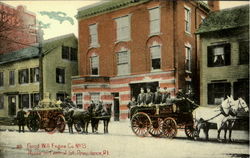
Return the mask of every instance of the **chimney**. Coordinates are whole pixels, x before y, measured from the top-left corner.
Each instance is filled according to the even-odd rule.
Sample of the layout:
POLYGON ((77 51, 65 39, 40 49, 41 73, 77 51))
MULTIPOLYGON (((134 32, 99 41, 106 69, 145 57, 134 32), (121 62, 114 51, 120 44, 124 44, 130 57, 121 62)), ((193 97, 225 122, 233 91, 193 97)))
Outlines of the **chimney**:
POLYGON ((216 11, 220 10, 220 1, 215 0, 217 1, 212 0, 214 1, 208 1, 208 5, 209 7, 212 11, 216 11))

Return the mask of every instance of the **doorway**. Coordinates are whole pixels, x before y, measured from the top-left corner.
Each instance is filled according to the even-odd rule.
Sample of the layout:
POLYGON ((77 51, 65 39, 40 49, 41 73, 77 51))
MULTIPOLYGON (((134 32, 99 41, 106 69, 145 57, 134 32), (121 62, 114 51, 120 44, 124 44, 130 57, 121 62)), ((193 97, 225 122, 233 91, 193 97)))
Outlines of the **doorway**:
POLYGON ((114 107, 114 121, 119 121, 120 112, 119 105, 120 107, 119 102, 119 93, 112 93, 113 97, 114 107))
POLYGON ((16 96, 8 96, 8 112, 9 116, 13 116, 16 115, 16 96))
POLYGON ((149 87, 150 87, 151 91, 152 92, 156 92, 156 88, 159 86, 159 82, 145 82, 141 83, 134 83, 130 84, 131 92, 131 98, 134 97, 135 97, 137 101, 137 96, 139 95, 141 87, 142 89, 143 87, 146 94, 146 88, 149 87))

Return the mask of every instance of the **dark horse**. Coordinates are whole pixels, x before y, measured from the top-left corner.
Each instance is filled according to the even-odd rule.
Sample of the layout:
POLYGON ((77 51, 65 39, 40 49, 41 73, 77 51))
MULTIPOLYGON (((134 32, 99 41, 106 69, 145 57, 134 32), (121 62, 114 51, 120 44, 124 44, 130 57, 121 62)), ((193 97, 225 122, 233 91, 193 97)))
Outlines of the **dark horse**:
MULTIPOLYGON (((111 104, 109 104, 103 105, 102 102, 100 102, 94 106, 96 107, 90 110, 94 110, 92 112, 92 116, 91 121, 92 131, 93 133, 97 133, 98 129, 99 121, 102 120, 103 120, 104 126, 104 133, 108 133, 108 127, 111 116, 111 104)), ((93 108, 93 103, 92 106, 93 108)))
POLYGON ((73 133, 73 127, 72 129, 73 124, 74 126, 77 131, 77 132, 88 133, 88 125, 90 121, 92 116, 91 117, 92 112, 91 109, 89 109, 86 111, 85 111, 82 109, 76 108, 73 104, 73 103, 72 103, 65 102, 61 103, 61 107, 65 110, 64 111, 65 118, 68 124, 70 134, 71 133, 73 133))

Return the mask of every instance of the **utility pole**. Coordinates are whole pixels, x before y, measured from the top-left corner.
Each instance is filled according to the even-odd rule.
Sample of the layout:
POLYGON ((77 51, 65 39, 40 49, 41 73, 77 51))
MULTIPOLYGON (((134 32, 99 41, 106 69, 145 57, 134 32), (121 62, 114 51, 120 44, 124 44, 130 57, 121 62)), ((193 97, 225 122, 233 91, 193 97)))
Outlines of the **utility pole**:
POLYGON ((43 36, 43 32, 41 28, 41 24, 39 22, 38 29, 38 42, 39 58, 39 74, 40 72, 39 77, 39 93, 40 99, 41 101, 44 97, 43 98, 44 92, 43 77, 43 55, 42 48, 43 36))

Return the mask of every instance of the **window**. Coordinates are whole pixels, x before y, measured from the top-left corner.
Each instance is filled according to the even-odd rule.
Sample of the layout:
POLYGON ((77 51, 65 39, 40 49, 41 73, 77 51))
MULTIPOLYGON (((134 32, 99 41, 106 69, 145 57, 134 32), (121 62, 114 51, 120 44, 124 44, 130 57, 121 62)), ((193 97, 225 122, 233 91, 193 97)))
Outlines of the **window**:
POLYGON ((240 41, 239 44, 239 64, 249 64, 249 41, 240 41))
POLYGON ((23 70, 19 70, 19 84, 22 84, 29 83, 29 74, 28 69, 21 69, 23 70))
POLYGON ((65 46, 62 46, 62 59, 69 59, 70 55, 70 51, 69 47, 65 46))
POLYGON ((208 94, 207 92, 208 100, 208 104, 214 104, 218 105, 222 103, 222 101, 227 97, 225 96, 230 96, 231 88, 231 84, 229 83, 210 83, 212 84, 208 84, 208 94))
POLYGON ((123 16, 125 17, 121 17, 116 19, 117 28, 116 32, 117 30, 117 41, 126 40, 130 39, 130 21, 129 16, 123 16))
POLYGON ((40 97, 39 93, 34 93, 30 95, 30 100, 31 98, 30 104, 31 102, 31 107, 36 107, 37 106, 40 99, 40 97))
POLYGON ((14 85, 15 83, 15 71, 9 71, 9 85, 14 85))
POLYGON ((189 8, 185 8, 185 32, 186 32, 190 33, 191 31, 191 10, 189 8))
POLYGON ((70 56, 71 61, 77 61, 77 49, 76 48, 72 48, 71 46, 70 52, 71 58, 70 56))
POLYGON ((98 44, 98 35, 97 28, 97 24, 91 24, 93 25, 89 25, 89 29, 90 39, 90 46, 97 46, 98 44))
POLYGON ((90 93, 91 99, 92 101, 93 99, 94 103, 98 103, 100 99, 100 93, 90 93))
POLYGON ((4 107, 4 95, 0 95, 0 109, 3 109, 4 107))
POLYGON ((29 94, 20 94, 19 97, 19 108, 23 108, 21 107, 25 108, 29 108, 30 107, 29 104, 29 94))
POLYGON ((239 80, 236 82, 235 81, 233 85, 234 89, 234 99, 238 99, 240 97, 244 99, 249 106, 249 79, 241 79, 239 80))
POLYGON ((160 31, 160 8, 158 7, 156 8, 154 8, 149 10, 150 20, 150 34, 152 34, 159 33, 160 31))
POLYGON ((2 72, 0 72, 0 87, 4 86, 4 73, 2 72))
POLYGON ((129 74, 129 62, 128 51, 121 51, 123 52, 118 52, 117 55, 117 74, 120 75, 129 74))
POLYGON ((161 67, 161 47, 160 45, 156 45, 151 47, 150 46, 151 60, 151 70, 153 70, 160 69, 161 67))
POLYGON ((66 60, 76 61, 77 59, 77 49, 75 48, 70 47, 66 46, 62 46, 62 59, 68 59, 66 60))
POLYGON ((207 54, 207 59, 208 67, 214 67, 230 65, 230 61, 231 59, 230 55, 231 47, 229 43, 228 44, 224 44, 213 46, 208 46, 207 48, 208 56, 207 54))
POLYGON ((64 84, 65 82, 65 69, 63 68, 56 68, 56 82, 59 83, 64 84))
POLYGON ((59 100, 64 101, 67 96, 67 94, 62 92, 61 93, 57 93, 56 96, 58 101, 59 100))
POLYGON ((35 68, 31 68, 30 71, 30 81, 31 83, 35 82, 39 82, 39 68, 37 67, 35 68))
POLYGON ((192 72, 191 71, 191 48, 187 46, 185 46, 185 70, 192 72))
POLYGON ((95 55, 93 57, 92 55, 90 59, 91 67, 91 75, 98 75, 99 73, 98 68, 99 70, 99 57, 95 55))
POLYGON ((78 93, 77 95, 76 93, 76 104, 78 108, 83 108, 83 107, 82 103, 83 105, 82 98, 82 93, 78 93))

